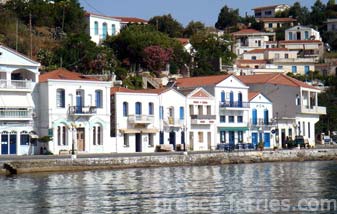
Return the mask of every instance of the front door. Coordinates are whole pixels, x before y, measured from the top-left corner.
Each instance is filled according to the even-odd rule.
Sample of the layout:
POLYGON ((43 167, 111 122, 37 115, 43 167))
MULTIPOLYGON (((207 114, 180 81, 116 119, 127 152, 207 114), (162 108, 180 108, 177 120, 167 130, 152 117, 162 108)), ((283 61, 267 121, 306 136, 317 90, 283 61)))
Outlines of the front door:
POLYGON ((234 145, 235 143, 235 132, 233 131, 229 131, 229 144, 234 145))
POLYGON ((252 133, 252 143, 256 149, 258 142, 258 133, 252 133))
POLYGON ((173 131, 171 131, 169 135, 169 140, 170 144, 174 145, 173 146, 173 149, 175 149, 176 145, 176 133, 173 131))
POLYGON ((142 152, 142 135, 139 133, 137 133, 135 137, 136 137, 136 152, 142 152))
POLYGON ((270 133, 264 133, 264 147, 266 148, 270 148, 270 133))
POLYGON ((12 133, 14 134, 10 134, 10 143, 9 141, 10 145, 10 154, 16 154, 17 152, 17 137, 16 133, 12 133))
POLYGON ((84 151, 85 149, 85 132, 84 128, 77 128, 77 151, 84 151))
POLYGON ((7 134, 2 134, 1 137, 1 154, 8 154, 8 134, 6 133, 7 134))

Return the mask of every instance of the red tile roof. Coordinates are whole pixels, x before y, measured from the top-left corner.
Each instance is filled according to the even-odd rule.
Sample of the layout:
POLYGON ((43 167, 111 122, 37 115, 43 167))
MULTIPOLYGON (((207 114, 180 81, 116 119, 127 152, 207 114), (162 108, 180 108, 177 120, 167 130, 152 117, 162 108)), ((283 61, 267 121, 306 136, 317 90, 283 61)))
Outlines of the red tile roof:
POLYGON ((232 75, 215 75, 213 76, 205 76, 197 77, 181 78, 176 80, 176 85, 177 87, 186 88, 190 88, 200 86, 215 85, 226 79, 232 75))
POLYGON ((45 73, 39 76, 39 82, 46 82, 49 80, 72 80, 89 81, 100 81, 100 80, 94 77, 86 76, 80 73, 74 72, 69 71, 63 68, 59 68, 59 69, 48 72, 45 73))
POLYGON ((241 81, 247 85, 252 84, 270 84, 283 85, 295 87, 300 87, 313 89, 318 90, 318 89, 310 85, 296 79, 290 77, 284 74, 278 74, 258 74, 254 75, 238 76, 238 77, 241 81))
POLYGON ((256 96, 260 94, 260 92, 255 92, 249 91, 248 94, 248 100, 250 101, 256 97, 256 96))
POLYGON ((242 30, 235 32, 232 33, 232 35, 239 35, 252 34, 256 34, 261 33, 263 32, 253 29, 242 29, 242 30))
POLYGON ((285 48, 269 48, 265 49, 254 49, 250 51, 246 52, 247 53, 264 53, 266 51, 289 51, 289 49, 285 48))
POLYGON ((258 18, 259 21, 266 22, 293 22, 297 21, 297 19, 291 18, 276 18, 272 17, 270 18, 258 18))
POLYGON ((245 53, 265 53, 263 52, 267 49, 254 49, 252 50, 251 50, 245 53))
POLYGON ((294 44, 299 43, 322 43, 322 41, 318 40, 283 40, 278 42, 283 43, 292 43, 290 44, 296 43, 294 44))
POLYGON ((190 42, 189 39, 185 38, 175 38, 183 45, 185 45, 189 43, 190 42))
POLYGON ((264 6, 254 8, 251 10, 257 10, 270 9, 277 8, 275 7, 280 6, 280 4, 276 5, 264 6))
POLYGON ((267 64, 267 61, 265 60, 249 60, 239 59, 241 60, 237 60, 236 63, 239 64, 267 64))

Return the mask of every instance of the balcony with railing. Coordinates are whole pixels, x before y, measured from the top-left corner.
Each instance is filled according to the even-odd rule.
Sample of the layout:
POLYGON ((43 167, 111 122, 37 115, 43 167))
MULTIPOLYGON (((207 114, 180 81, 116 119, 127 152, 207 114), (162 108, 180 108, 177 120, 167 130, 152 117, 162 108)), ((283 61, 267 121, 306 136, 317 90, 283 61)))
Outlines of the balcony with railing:
POLYGON ((296 111, 297 113, 306 114, 311 114, 326 115, 326 107, 318 106, 311 106, 303 105, 299 105, 297 106, 296 107, 296 111))
POLYGON ((164 125, 170 127, 182 127, 184 124, 184 120, 179 118, 169 117, 168 118, 164 120, 164 125))
POLYGON ((97 110, 96 106, 70 106, 69 109, 69 113, 70 115, 87 116, 91 116, 96 115, 97 111, 97 110))
POLYGON ((128 122, 132 124, 150 124, 154 122, 154 116, 152 115, 129 115, 128 118, 128 122))
POLYGON ((234 102, 229 101, 227 102, 220 102, 219 106, 220 108, 221 110, 221 108, 230 109, 238 109, 249 108, 249 102, 245 102, 233 101, 234 102))
POLYGON ((31 89, 32 87, 32 81, 30 80, 12 80, 0 79, 0 90, 3 89, 7 89, 5 90, 12 89, 31 89))
POLYGON ((249 127, 254 128, 266 128, 271 127, 275 125, 275 122, 271 120, 267 120, 260 118, 259 118, 255 120, 254 119, 250 120, 249 125, 249 127))
POLYGON ((3 108, 1 108, 0 111, 0 120, 32 120, 32 115, 33 111, 30 109, 15 109, 7 108, 9 109, 3 108))
POLYGON ((191 115, 191 124, 197 124, 195 125, 204 124, 211 124, 215 123, 216 117, 216 115, 191 115))

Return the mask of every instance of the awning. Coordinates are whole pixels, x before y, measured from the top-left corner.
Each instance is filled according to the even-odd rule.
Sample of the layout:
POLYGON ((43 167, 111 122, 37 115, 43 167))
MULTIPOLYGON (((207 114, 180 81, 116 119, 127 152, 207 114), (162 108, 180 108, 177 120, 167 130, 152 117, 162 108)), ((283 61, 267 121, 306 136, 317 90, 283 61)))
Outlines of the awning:
POLYGON ((247 131, 248 129, 248 127, 219 127, 219 129, 218 127, 219 131, 247 131))
POLYGON ((22 94, 22 95, 18 93, 17 94, 11 93, 6 93, 8 94, 4 94, 0 95, 0 105, 1 107, 12 108, 31 108, 33 107, 33 103, 31 95, 29 93, 25 94, 22 94))
POLYGON ((160 130, 156 129, 152 128, 154 129, 119 129, 120 132, 126 134, 144 133, 156 133, 160 130))
POLYGON ((157 129, 141 129, 141 133, 156 133, 160 130, 157 129))

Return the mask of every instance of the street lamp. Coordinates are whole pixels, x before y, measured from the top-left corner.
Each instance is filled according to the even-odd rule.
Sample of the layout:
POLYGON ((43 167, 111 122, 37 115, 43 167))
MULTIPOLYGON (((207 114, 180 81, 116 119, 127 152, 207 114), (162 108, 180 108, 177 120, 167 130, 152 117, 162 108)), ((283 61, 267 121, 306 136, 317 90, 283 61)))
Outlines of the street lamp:
POLYGON ((77 158, 77 155, 75 153, 75 147, 76 141, 75 143, 76 137, 76 132, 75 134, 76 128, 76 127, 75 123, 73 123, 71 124, 72 134, 72 146, 71 159, 73 160, 77 158))

